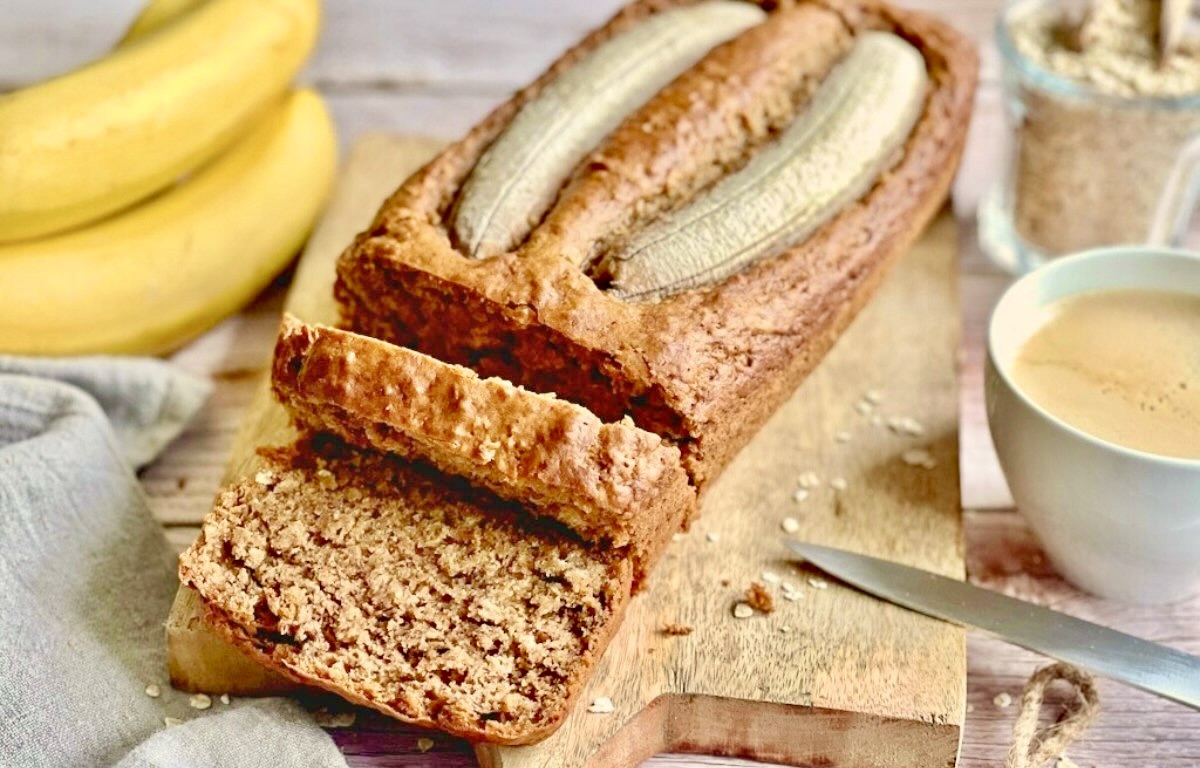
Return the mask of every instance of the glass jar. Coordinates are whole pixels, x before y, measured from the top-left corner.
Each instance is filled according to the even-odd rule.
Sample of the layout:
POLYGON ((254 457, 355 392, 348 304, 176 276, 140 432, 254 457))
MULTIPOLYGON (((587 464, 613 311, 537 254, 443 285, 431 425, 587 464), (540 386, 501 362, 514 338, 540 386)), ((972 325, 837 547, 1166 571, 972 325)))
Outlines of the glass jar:
POLYGON ((986 194, 979 211, 980 246, 996 262, 1013 273, 1028 271, 1057 256, 1097 246, 1142 243, 1181 245, 1196 197, 1196 168, 1200 163, 1200 92, 1181 97, 1124 96, 1100 92, 1094 87, 1053 72, 1022 54, 1012 35, 1012 23, 1022 14, 1053 12, 1059 4, 1048 0, 1017 0, 1008 4, 999 16, 995 37, 1001 56, 1006 112, 1015 137, 1003 178, 986 194))

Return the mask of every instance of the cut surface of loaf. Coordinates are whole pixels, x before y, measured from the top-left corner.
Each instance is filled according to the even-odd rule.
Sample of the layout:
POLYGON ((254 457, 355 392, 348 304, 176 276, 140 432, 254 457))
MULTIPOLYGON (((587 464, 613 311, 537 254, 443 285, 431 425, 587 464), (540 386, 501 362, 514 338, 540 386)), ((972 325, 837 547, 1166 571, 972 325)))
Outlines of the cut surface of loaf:
POLYGON ((866 1, 766 3, 767 20, 718 48, 634 113, 592 152, 565 181, 554 207, 516 250, 478 261, 457 248, 447 215, 476 161, 527 102, 602 41, 655 13, 690 0, 637 0, 559 59, 549 70, 403 184, 339 261, 336 291, 345 327, 587 406, 605 422, 631 416, 639 427, 676 441, 694 485, 702 492, 820 360, 870 297, 892 263, 911 245, 944 202, 964 144, 977 75, 977 56, 967 39, 931 16, 866 1), (923 109, 897 159, 860 198, 846 205, 802 242, 714 284, 684 290, 654 302, 628 302, 614 296, 585 269, 618 239, 736 169, 770 141, 861 34, 872 29, 897 35, 916 48, 925 63, 929 86, 923 109))
POLYGON ((418 352, 336 328, 308 325, 285 314, 275 350, 271 385, 276 396, 304 429, 333 432, 349 443, 431 463, 446 474, 460 477, 522 504, 525 511, 558 520, 592 542, 629 553, 633 560, 636 585, 640 585, 674 533, 683 529, 695 511, 695 497, 676 446, 625 421, 607 425, 585 408, 549 395, 530 392, 501 379, 482 379, 467 368, 445 363, 418 352))
POLYGON ((256 476, 223 488, 196 542, 180 557, 180 579, 201 593, 213 628, 260 661, 302 683, 317 686, 400 719, 475 740, 522 744, 545 736, 559 724, 614 631, 630 595, 631 571, 628 559, 610 557, 550 522, 529 525, 511 504, 466 488, 426 467, 372 452, 360 452, 328 436, 268 453, 256 476))

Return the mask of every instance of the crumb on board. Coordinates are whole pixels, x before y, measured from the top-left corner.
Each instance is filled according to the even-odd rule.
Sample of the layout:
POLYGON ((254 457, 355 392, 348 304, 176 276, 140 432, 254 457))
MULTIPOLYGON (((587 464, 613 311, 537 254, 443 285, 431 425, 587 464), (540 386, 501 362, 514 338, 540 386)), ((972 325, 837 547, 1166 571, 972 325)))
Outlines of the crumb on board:
POLYGON ((742 619, 749 618, 754 614, 754 610, 747 602, 738 602, 733 606, 732 614, 735 618, 742 619))
POLYGON ((928 450, 923 448, 915 448, 904 451, 901 455, 902 460, 906 465, 930 469, 936 466, 936 460, 928 450))
POLYGON ((189 700, 189 704, 193 709, 202 710, 206 710, 210 708, 212 704, 211 697, 203 693, 197 693, 190 696, 189 700))
POLYGON ((1006 692, 1000 692, 993 698, 993 702, 996 707, 1003 709, 1009 707, 1012 703, 1012 696, 1006 692))
POLYGON ((784 532, 789 534, 793 534, 799 531, 800 527, 801 527, 799 521, 793 517, 785 517, 781 522, 781 527, 784 532))
POLYGON ((161 689, 159 685, 154 683, 146 684, 144 691, 146 696, 153 698, 159 698, 161 694, 161 689))
POLYGON ((766 614, 773 612, 775 607, 774 603, 774 599, 763 583, 758 581, 753 581, 747 589, 745 596, 745 602, 753 609, 766 614))
POLYGON ((707 542, 712 543, 716 543, 720 537, 718 533, 714 532, 708 532, 706 535, 707 542))
POLYGON ((662 627, 662 633, 668 636, 686 636, 692 634, 694 628, 690 626, 676 623, 668 623, 662 627))
POLYGON ((164 725, 167 727, 171 727, 181 725, 183 721, 181 719, 167 716, 163 718, 164 725))
POLYGON ((602 696, 594 699, 590 704, 588 708, 588 713, 601 714, 609 714, 615 711, 614 704, 610 698, 602 696))
POLYGON ((424 737, 416 739, 416 747, 419 752, 425 753, 431 750, 435 743, 432 738, 424 737))
POLYGON ((357 718, 357 713, 353 711, 332 711, 322 708, 312 713, 313 718, 317 725, 325 729, 346 728, 353 726, 357 718))

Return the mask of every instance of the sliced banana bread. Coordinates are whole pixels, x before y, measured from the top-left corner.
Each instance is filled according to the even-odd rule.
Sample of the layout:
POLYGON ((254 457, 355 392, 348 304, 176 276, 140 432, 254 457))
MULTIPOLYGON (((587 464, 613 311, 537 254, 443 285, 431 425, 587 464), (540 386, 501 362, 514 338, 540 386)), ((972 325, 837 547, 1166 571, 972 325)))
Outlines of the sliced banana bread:
POLYGON ((210 623, 236 645, 301 683, 318 686, 402 720, 476 740, 523 744, 545 736, 559 724, 619 623, 631 590, 630 560, 585 543, 553 521, 520 521, 516 506, 404 459, 353 449, 331 437, 321 436, 293 447, 267 452, 256 476, 224 488, 204 524, 201 536, 180 558, 180 578, 204 597, 210 623))
POLYGON ((285 315, 275 351, 272 379, 274 394, 304 428, 333 432, 350 443, 430 463, 447 474, 462 477, 501 496, 521 502, 525 511, 560 521, 590 541, 628 551, 633 560, 635 583, 640 585, 674 533, 683 529, 696 509, 695 494, 682 467, 679 449, 659 436, 639 429, 627 420, 607 425, 587 409, 549 395, 530 392, 499 378, 482 379, 472 371, 387 342, 328 327, 308 325, 285 315))

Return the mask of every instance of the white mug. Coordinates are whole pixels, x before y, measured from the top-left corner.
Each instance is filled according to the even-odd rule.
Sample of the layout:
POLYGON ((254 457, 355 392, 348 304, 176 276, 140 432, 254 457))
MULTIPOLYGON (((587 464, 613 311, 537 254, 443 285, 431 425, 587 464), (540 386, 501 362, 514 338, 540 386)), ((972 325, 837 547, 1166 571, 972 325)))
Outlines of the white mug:
POLYGON ((1031 400, 1014 385, 1010 373, 1019 349, 1049 317, 1050 304, 1083 292, 1112 289, 1166 290, 1200 295, 1200 254, 1141 245, 1094 250, 1060 259, 1024 276, 1010 287, 995 307, 989 326, 985 387, 989 425, 1000 461, 1016 503, 1059 572, 1076 585, 1102 597, 1143 604, 1172 602, 1200 593, 1200 461, 1162 456, 1111 443, 1072 427, 1031 400))

